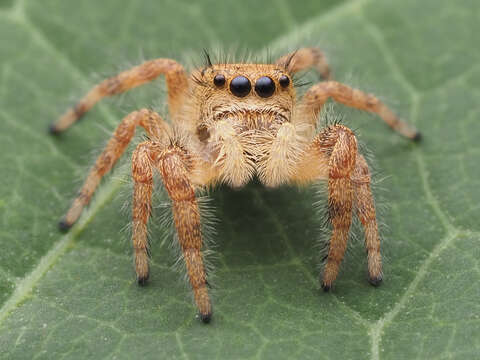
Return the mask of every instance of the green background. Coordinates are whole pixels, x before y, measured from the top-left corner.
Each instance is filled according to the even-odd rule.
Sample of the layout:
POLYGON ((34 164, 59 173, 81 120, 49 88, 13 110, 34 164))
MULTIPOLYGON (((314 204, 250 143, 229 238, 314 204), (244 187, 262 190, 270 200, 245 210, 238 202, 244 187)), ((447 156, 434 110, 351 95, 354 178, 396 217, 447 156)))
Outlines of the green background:
POLYGON ((0 0, 0 331, 0 358, 8 359, 130 359, 134 358, 231 359, 414 359, 471 359, 480 357, 480 264, 479 179, 480 49, 478 42, 480 7, 479 1, 394 0, 300 1, 126 1, 0 0), (217 223, 213 322, 206 327, 197 318, 188 287, 174 268, 175 256, 164 239, 166 231, 158 224, 152 227, 152 275, 149 287, 139 288, 135 283, 128 230, 129 212, 120 210, 130 197, 127 155, 119 168, 103 182, 92 203, 72 231, 63 236, 55 225, 68 207, 87 170, 122 116, 136 108, 153 105, 164 110, 164 86, 161 80, 116 99, 106 100, 70 131, 55 139, 46 134, 47 125, 96 81, 147 58, 170 56, 179 60, 200 59, 201 48, 246 48, 257 54, 268 48, 272 54, 307 45, 317 45, 326 50, 336 79, 375 93, 423 132, 425 140, 417 146, 396 135, 373 116, 336 105, 335 112, 341 113, 374 155, 377 171, 375 192, 383 223, 385 280, 381 288, 374 289, 366 282, 366 264, 361 235, 352 243, 336 287, 328 295, 320 291, 318 277, 319 214, 312 210, 312 190, 277 189, 268 191, 254 184, 239 192, 223 188, 212 194, 217 223))

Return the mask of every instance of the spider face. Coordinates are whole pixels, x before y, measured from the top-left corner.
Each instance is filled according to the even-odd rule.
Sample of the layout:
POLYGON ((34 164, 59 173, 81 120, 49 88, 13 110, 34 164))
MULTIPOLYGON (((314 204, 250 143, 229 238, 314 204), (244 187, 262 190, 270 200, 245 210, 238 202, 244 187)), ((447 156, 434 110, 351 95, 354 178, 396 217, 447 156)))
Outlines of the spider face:
POLYGON ((228 121, 237 127, 247 130, 269 129, 275 124, 279 124, 290 121, 295 95, 294 87, 286 70, 276 65, 268 64, 220 64, 196 71, 192 74, 193 84, 193 90, 196 106, 199 110, 198 119, 198 125, 209 128, 216 122, 223 120, 228 121))

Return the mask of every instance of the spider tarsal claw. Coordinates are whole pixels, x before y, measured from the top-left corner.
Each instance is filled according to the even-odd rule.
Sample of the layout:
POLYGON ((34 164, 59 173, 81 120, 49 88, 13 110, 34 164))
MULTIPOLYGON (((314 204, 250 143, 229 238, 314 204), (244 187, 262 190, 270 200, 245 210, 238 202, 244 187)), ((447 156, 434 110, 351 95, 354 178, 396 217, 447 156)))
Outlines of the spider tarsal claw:
POLYGON ((418 142, 417 143, 422 141, 423 137, 421 133, 419 132, 418 131, 412 139, 414 142, 418 142))
POLYGON ((69 223, 64 219, 62 219, 58 224, 59 230, 63 232, 68 232, 73 225, 74 224, 69 223))
POLYGON ((321 286, 324 292, 329 292, 331 288, 331 286, 329 285, 327 285, 323 283, 322 284, 321 286))
POLYGON ((212 312, 210 312, 206 314, 200 314, 200 318, 202 322, 206 324, 210 323, 212 316, 212 312))
POLYGON ((375 287, 376 287, 380 286, 383 280, 383 278, 380 274, 380 276, 374 277, 369 277, 368 280, 371 285, 375 287))
POLYGON ((61 131, 54 125, 56 124, 50 124, 48 127, 48 132, 52 135, 57 135, 61 133, 61 131))
POLYGON ((138 285, 143 287, 147 285, 148 283, 149 276, 147 273, 147 275, 142 277, 138 277, 137 280, 138 285))

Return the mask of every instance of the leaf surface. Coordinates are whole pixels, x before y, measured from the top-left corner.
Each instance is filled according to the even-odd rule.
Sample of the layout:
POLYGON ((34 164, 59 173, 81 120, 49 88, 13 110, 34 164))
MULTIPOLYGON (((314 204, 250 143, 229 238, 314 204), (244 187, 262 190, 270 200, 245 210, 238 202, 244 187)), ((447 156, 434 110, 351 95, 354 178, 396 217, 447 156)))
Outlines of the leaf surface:
POLYGON ((327 359, 476 358, 480 352, 480 265, 479 180, 480 49, 475 38, 479 31, 480 5, 475 1, 350 1, 257 2, 118 1, 4 0, 0 2, 0 174, 0 213, 3 223, 0 233, 0 358, 69 359, 194 358, 243 359, 327 359), (313 189, 282 188, 270 191, 254 184, 240 191, 221 188, 212 194, 218 224, 215 251, 214 321, 206 327, 197 320, 188 288, 172 266, 176 260, 167 243, 160 244, 166 230, 157 225, 152 229, 152 275, 149 287, 139 288, 135 283, 128 232, 123 230, 129 221, 128 213, 120 210, 130 196, 127 155, 113 175, 107 177, 79 222, 66 236, 58 232, 56 223, 67 208, 92 161, 124 113, 143 106, 163 107, 165 93, 161 80, 116 99, 105 101, 88 114, 84 120, 59 138, 52 138, 44 130, 71 102, 97 81, 145 58, 169 56, 180 60, 199 57, 200 49, 214 45, 228 49, 236 45, 258 52, 266 48, 276 51, 314 44, 326 49, 336 79, 377 94, 424 133, 424 141, 416 146, 389 131, 376 117, 336 106, 374 155, 381 182, 376 190, 384 229, 385 282, 375 290, 366 281, 366 264, 362 240, 353 241, 333 293, 324 294, 319 290, 317 250, 319 219, 312 206, 313 189))

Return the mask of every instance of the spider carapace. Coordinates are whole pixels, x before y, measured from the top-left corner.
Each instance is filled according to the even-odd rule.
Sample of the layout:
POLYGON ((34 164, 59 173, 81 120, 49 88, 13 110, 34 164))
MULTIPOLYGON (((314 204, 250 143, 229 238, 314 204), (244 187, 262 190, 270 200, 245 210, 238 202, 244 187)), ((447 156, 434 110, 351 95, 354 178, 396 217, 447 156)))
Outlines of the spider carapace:
POLYGON ((67 129, 103 97, 115 95, 153 80, 160 75, 165 75, 168 91, 168 109, 171 123, 165 122, 160 115, 148 108, 129 113, 121 122, 93 167, 69 210, 60 223, 60 228, 66 230, 74 224, 91 198, 101 179, 115 164, 132 138, 137 126, 143 127, 149 139, 139 144, 133 153, 131 169, 134 183, 132 238, 138 284, 145 285, 149 276, 147 226, 150 215, 154 173, 159 173, 171 201, 175 228, 197 307, 203 322, 210 322, 212 311, 202 251, 201 217, 196 194, 200 189, 224 182, 234 187, 241 187, 256 175, 265 186, 273 187, 283 184, 301 185, 323 181, 328 183, 328 217, 332 230, 329 241, 328 253, 321 283, 324 290, 329 290, 337 276, 346 248, 353 214, 357 215, 364 229, 368 261, 368 280, 375 287, 382 281, 382 266, 375 208, 370 186, 370 172, 364 157, 358 152, 356 137, 350 129, 340 124, 329 125, 317 131, 317 117, 328 98, 348 106, 375 113, 397 132, 413 140, 420 140, 420 135, 414 127, 401 120, 385 105, 374 96, 332 80, 329 68, 322 52, 315 48, 304 48, 279 58, 274 64, 212 64, 208 55, 205 67, 193 70, 189 75, 175 60, 162 58, 145 62, 104 81, 91 89, 78 103, 49 128, 52 133, 58 134, 67 129), (294 74, 312 67, 317 69, 325 80, 312 86, 301 98, 297 97, 293 80, 294 74))

